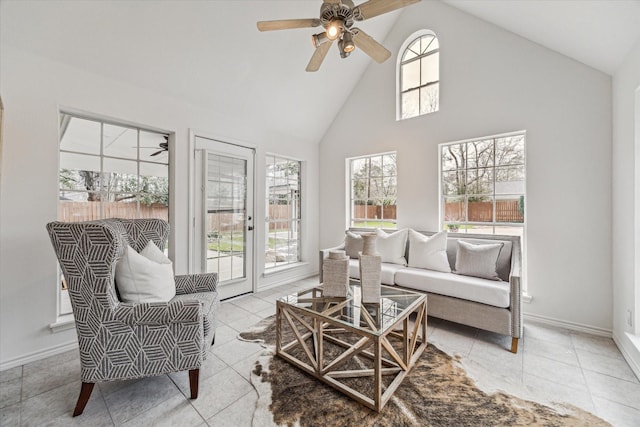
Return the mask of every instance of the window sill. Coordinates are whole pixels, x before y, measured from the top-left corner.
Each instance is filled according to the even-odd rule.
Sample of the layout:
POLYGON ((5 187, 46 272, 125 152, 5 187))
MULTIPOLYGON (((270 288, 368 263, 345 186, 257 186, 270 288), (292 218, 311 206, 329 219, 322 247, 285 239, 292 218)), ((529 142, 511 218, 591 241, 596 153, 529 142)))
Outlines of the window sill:
POLYGON ((49 327, 51 329, 52 333, 56 333, 75 328, 75 320, 73 314, 69 313, 70 314, 59 315, 55 322, 50 324, 49 327))
POLYGON ((287 271, 310 265, 306 262, 299 262, 297 263, 289 264, 281 266, 273 267, 265 270, 263 274, 264 277, 268 277, 271 276, 287 271))

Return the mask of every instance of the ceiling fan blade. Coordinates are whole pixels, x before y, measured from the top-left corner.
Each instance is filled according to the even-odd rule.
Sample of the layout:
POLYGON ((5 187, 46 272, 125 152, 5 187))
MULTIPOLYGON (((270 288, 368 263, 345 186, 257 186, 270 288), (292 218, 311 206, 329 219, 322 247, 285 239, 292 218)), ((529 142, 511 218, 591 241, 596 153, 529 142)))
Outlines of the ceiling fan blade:
POLYGON ((367 19, 405 7, 421 1, 422 0, 370 0, 354 8, 354 18, 359 21, 367 19))
POLYGON ((327 41, 316 48, 314 53, 306 68, 306 72, 313 72, 318 71, 321 65, 329 50, 333 43, 333 41, 327 41))
POLYGON ((152 154, 150 154, 150 157, 152 157, 160 154, 166 151, 168 151, 163 149, 158 151, 157 151, 152 154))
POLYGON ((310 18, 308 19, 289 19, 283 20, 261 21, 257 22, 257 27, 259 31, 265 31, 282 30, 289 29, 304 28, 315 27, 320 26, 320 20, 316 18, 310 18))
POLYGON ((353 41, 357 48, 361 49, 363 51, 377 62, 381 63, 387 60, 391 56, 391 52, 363 31, 357 28, 353 29, 354 34, 353 41))

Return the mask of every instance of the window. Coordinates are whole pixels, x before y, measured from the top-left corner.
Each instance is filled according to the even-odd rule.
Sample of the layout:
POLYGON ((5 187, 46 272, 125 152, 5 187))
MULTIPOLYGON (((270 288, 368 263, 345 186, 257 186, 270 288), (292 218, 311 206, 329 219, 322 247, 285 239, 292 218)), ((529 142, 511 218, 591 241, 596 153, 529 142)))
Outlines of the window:
POLYGON ((301 162, 274 155, 266 155, 266 186, 265 269, 272 268, 299 262, 301 242, 300 230, 301 220, 301 162))
MULTIPOLYGON (((168 140, 169 135, 126 125, 110 123, 99 120, 61 113, 60 119, 59 182, 59 210, 58 217, 60 221, 75 222, 115 217, 126 218, 161 218, 168 220, 169 191, 168 140)), ((68 296, 62 292, 59 314, 71 313, 68 296)), ((65 279, 61 278, 62 289, 66 290, 65 279)))
POLYGON ((518 235, 523 236, 525 192, 525 132, 508 134, 439 145, 441 164, 440 184, 441 192, 441 226, 451 231, 477 233, 518 235))
POLYGON ((434 33, 428 30, 422 30, 408 37, 400 51, 398 70, 398 91, 397 118, 400 120, 431 113, 439 110, 439 42, 434 33))
POLYGON ((357 158, 348 159, 350 182, 350 227, 377 228, 397 229, 397 209, 396 205, 397 195, 397 181, 396 152, 357 158))

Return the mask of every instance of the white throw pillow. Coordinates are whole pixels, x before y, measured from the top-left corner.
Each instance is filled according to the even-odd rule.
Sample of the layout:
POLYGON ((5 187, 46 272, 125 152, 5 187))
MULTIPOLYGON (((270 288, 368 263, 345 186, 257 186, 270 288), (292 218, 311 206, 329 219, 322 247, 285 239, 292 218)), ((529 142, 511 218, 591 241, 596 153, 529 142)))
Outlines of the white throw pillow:
POLYGON ((407 262, 405 258, 406 244, 408 232, 408 229, 399 230, 393 233, 389 234, 378 228, 376 231, 377 236, 376 241, 376 249, 382 258, 382 262, 394 263, 407 266, 407 262))
POLYGON ((458 247, 456 256, 455 271, 456 274, 471 276, 493 280, 501 280, 497 273, 497 261, 501 250, 504 245, 503 243, 489 244, 472 244, 458 239, 458 247))
POLYGON ((363 249, 363 239, 360 235, 347 231, 345 239, 345 251, 347 255, 351 258, 356 259, 358 258, 359 254, 363 249))
POLYGON ((175 281, 171 262, 151 240, 139 254, 128 245, 123 256, 116 265, 115 276, 117 287, 123 302, 134 303, 157 302, 166 302, 172 299, 176 294, 175 281))
POLYGON ((446 251, 447 245, 447 231, 442 231, 429 237, 410 229, 409 232, 409 259, 408 261, 409 267, 414 267, 421 268, 443 272, 450 273, 451 269, 448 260, 446 251))

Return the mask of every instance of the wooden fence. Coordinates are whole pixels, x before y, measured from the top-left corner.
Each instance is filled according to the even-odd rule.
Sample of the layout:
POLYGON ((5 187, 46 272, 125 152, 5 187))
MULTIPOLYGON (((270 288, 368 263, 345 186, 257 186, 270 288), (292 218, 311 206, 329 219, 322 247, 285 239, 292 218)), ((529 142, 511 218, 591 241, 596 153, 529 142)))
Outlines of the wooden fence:
MULTIPOLYGON (((495 222, 521 223, 524 222, 524 217, 520 209, 519 200, 496 200, 496 217, 495 222)), ((468 202, 468 222, 493 222, 493 202, 468 202)), ((445 204, 445 221, 465 221, 465 202, 451 202, 445 204)))
POLYGON ((152 204, 150 205, 140 204, 140 213, 138 217, 138 208, 136 203, 110 202, 83 202, 61 201, 59 204, 59 220, 67 222, 76 222, 96 220, 101 218, 159 218, 168 220, 168 207, 162 204, 152 204), (101 204, 104 211, 104 216, 100 214, 101 204))
POLYGON ((396 205, 381 206, 361 205, 354 205, 354 218, 363 219, 365 218, 370 219, 396 219, 397 209, 396 205))
MULTIPOLYGON (((168 221, 168 207, 162 204, 140 205, 140 215, 137 214, 137 207, 135 203, 107 202, 101 203, 105 215, 100 214, 101 202, 83 202, 61 201, 59 205, 59 220, 66 222, 76 222, 96 220, 102 218, 160 218, 168 221)), ((214 230, 223 232, 234 231, 241 231, 244 225, 243 218, 240 214, 228 213, 208 214, 208 230, 214 230)), ((269 206, 271 220, 288 219, 290 214, 290 206, 284 205, 269 206)), ((270 223, 270 231, 288 229, 290 225, 288 221, 270 223)))

